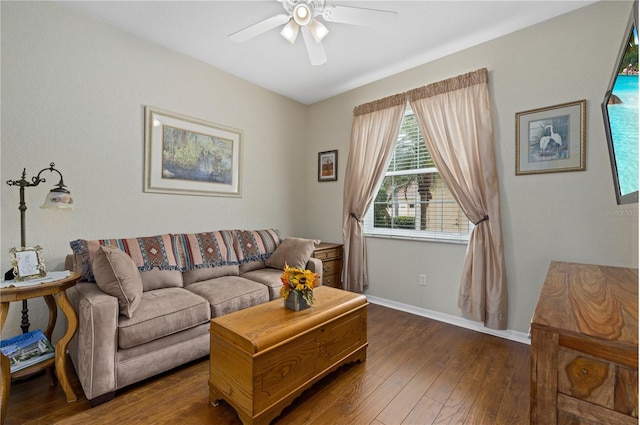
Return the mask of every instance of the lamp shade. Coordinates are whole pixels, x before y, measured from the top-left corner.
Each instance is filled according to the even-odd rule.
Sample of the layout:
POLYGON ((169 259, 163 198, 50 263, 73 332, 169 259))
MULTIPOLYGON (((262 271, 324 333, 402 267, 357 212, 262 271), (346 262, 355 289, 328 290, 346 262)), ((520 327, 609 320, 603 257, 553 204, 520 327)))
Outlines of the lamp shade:
POLYGON ((310 31, 316 43, 320 43, 326 36, 329 32, 327 28, 320 22, 316 19, 314 19, 310 22, 309 27, 310 31))
POLYGON ((300 28, 298 24, 292 19, 283 27, 280 33, 286 40, 293 44, 297 37, 300 28))
POLYGON ((47 195, 44 202, 40 208, 53 209, 73 209, 73 199, 70 193, 67 189, 60 187, 51 190, 47 195))

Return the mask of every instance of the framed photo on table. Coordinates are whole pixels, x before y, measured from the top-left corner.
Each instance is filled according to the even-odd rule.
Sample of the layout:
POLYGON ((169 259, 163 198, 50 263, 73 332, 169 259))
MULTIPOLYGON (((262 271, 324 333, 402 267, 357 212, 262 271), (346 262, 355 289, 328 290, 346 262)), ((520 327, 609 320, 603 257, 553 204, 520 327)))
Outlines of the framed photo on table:
POLYGON ((516 113, 516 175, 577 171, 585 171, 586 99, 572 102, 516 113))
POLYGON ((44 261, 41 254, 42 249, 39 245, 34 247, 29 247, 13 248, 9 251, 13 268, 14 277, 16 281, 22 281, 30 279, 45 277, 46 275, 46 271, 44 261))
POLYGON ((337 181, 338 150, 329 151, 319 152, 318 157, 318 182, 331 181, 337 181))

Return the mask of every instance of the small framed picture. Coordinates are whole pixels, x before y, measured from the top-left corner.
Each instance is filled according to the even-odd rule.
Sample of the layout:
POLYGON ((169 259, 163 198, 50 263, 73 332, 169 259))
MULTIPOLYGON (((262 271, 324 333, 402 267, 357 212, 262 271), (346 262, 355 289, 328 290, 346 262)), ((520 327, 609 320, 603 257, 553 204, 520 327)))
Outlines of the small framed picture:
POLYGON ((337 178, 338 156, 338 150, 333 150, 331 151, 319 152, 318 157, 318 182, 331 181, 337 181, 338 177, 337 178))
POLYGON ((16 281, 22 281, 30 279, 45 277, 46 275, 46 271, 44 261, 41 254, 42 249, 39 245, 34 247, 29 247, 13 248, 9 251, 13 268, 13 273, 16 281))
POLYGON ((585 171, 586 100, 572 102, 516 113, 516 175, 574 171, 585 171))

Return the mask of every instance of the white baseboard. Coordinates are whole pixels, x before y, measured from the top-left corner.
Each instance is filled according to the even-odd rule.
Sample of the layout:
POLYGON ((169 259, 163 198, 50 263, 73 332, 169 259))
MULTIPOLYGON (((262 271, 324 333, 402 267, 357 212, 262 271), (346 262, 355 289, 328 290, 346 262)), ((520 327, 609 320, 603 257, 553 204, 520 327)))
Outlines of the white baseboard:
POLYGON ((519 331, 511 330, 497 330, 486 328, 480 323, 460 317, 405 304, 394 301, 365 294, 370 303, 376 304, 428 318, 471 330, 487 334, 530 345, 530 339, 528 334, 519 331))

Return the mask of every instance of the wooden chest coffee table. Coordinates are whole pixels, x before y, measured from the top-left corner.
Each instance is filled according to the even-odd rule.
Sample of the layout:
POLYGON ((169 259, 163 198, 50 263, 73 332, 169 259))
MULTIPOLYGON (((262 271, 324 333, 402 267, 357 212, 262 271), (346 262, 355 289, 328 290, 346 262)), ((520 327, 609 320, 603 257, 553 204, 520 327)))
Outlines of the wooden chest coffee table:
POLYGON ((210 402, 216 407, 218 400, 224 400, 234 408, 244 424, 267 424, 306 389, 326 375, 345 364, 366 359, 367 337, 367 301, 365 296, 329 287, 321 286, 314 290, 315 303, 312 308, 296 312, 286 309, 281 298, 270 302, 213 319, 210 325, 210 365, 209 394, 210 402))

